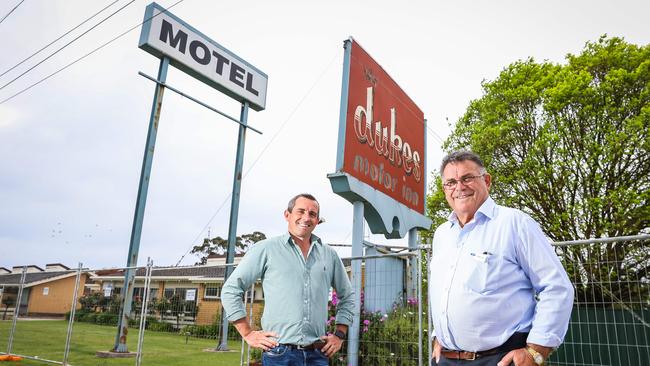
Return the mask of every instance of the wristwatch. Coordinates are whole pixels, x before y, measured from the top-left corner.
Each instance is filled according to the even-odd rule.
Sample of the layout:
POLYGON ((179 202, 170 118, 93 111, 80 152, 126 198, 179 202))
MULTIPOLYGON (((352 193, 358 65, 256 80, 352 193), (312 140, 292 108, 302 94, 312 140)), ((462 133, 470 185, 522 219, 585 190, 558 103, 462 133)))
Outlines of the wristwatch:
POLYGON ((540 365, 540 366, 544 364, 544 357, 537 351, 531 347, 526 347, 526 349, 531 356, 532 356, 534 361, 536 365, 540 365))
POLYGON ((335 336, 342 340, 346 340, 347 338, 347 337, 346 333, 338 329, 334 332, 334 334, 335 336))

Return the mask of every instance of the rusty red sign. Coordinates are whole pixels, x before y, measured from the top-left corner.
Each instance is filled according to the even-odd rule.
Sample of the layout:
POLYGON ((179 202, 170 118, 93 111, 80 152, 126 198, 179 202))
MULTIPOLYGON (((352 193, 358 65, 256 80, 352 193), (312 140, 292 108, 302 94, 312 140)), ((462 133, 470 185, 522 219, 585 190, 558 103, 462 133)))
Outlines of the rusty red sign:
POLYGON ((425 127, 424 114, 420 109, 385 71, 357 42, 352 41, 349 68, 349 78, 343 166, 339 168, 346 173, 414 210, 424 215, 425 199, 425 127))

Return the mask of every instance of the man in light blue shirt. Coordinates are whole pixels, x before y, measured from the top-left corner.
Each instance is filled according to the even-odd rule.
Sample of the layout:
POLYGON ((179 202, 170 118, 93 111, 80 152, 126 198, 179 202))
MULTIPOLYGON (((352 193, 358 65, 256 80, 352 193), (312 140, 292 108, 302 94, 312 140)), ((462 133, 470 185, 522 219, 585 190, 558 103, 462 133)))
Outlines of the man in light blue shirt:
POLYGON ((288 233, 258 242, 250 248, 240 263, 226 281, 222 290, 221 299, 228 318, 249 345, 264 350, 262 363, 266 366, 276 365, 291 366, 314 365, 327 366, 329 357, 339 351, 346 336, 348 328, 352 323, 354 306, 353 291, 344 267, 337 253, 311 232, 320 223, 319 204, 311 194, 299 194, 290 200, 284 216, 288 223, 288 233), (245 291, 261 277, 265 301, 261 330, 253 330, 249 325, 242 299, 245 291), (330 287, 335 288, 339 301, 336 308, 336 330, 334 334, 326 334, 327 312, 330 287))
POLYGON ((526 214, 518 210, 498 205, 488 196, 491 180, 480 157, 470 151, 456 151, 443 158, 440 171, 446 198, 453 211, 446 222, 436 229, 433 242, 433 253, 430 269, 429 295, 434 328, 434 356, 431 365, 499 365, 542 365, 552 350, 560 345, 566 333, 572 307, 574 290, 564 269, 538 224, 526 214))

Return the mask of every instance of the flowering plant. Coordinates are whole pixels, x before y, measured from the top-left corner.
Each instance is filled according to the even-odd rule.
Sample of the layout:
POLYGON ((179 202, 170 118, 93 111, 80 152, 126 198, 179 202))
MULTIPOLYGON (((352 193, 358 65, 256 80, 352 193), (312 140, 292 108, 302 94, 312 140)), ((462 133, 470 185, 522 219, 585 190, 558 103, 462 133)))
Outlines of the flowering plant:
MULTIPOLYGON (((417 365, 418 343, 418 318, 417 314, 418 308, 418 302, 416 298, 409 298, 405 301, 401 298, 394 304, 390 310, 384 313, 380 312, 370 312, 364 310, 364 295, 362 291, 360 298, 361 302, 359 352, 359 365, 417 365)), ((327 323, 328 331, 333 332, 335 328, 335 312, 338 299, 334 291, 328 306, 328 318, 327 323)), ((347 342, 345 342, 344 347, 330 363, 331 365, 342 366, 347 365, 347 342)))

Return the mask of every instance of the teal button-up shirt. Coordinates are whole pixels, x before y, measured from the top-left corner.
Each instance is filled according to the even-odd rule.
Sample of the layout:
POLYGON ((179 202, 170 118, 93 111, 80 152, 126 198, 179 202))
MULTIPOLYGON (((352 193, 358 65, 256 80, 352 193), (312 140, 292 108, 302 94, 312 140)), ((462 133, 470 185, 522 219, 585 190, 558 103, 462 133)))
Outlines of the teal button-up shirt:
POLYGON ((352 288, 344 267, 336 251, 312 234, 310 247, 306 261, 300 249, 287 234, 264 240, 253 245, 224 284, 221 294, 221 300, 229 320, 234 321, 245 317, 246 313, 242 299, 244 293, 256 280, 261 278, 265 301, 264 310, 261 323, 263 330, 277 333, 279 337, 278 342, 303 345, 311 344, 326 334, 327 310, 330 287, 336 290, 339 301, 336 308, 336 323, 351 326, 353 317, 354 301, 352 288))

